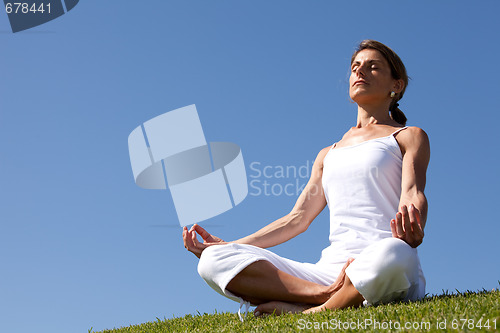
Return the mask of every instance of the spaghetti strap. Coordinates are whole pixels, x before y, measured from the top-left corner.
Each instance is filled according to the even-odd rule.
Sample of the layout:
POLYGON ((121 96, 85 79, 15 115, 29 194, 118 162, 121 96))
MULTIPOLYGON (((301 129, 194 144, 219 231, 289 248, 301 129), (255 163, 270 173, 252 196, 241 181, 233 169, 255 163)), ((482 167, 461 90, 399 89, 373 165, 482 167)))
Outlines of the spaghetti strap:
POLYGON ((393 136, 400 132, 401 131, 409 127, 407 126, 403 126, 405 127, 400 128, 391 134, 391 136, 393 136))

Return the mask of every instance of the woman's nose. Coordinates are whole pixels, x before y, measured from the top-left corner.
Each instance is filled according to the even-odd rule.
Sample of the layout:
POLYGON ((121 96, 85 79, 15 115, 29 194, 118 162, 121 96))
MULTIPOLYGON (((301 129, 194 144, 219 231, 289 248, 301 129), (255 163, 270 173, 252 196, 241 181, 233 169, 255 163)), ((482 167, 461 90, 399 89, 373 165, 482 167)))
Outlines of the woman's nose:
POLYGON ((365 74, 365 70, 364 66, 360 65, 356 68, 356 71, 355 71, 358 76, 364 76, 365 74))

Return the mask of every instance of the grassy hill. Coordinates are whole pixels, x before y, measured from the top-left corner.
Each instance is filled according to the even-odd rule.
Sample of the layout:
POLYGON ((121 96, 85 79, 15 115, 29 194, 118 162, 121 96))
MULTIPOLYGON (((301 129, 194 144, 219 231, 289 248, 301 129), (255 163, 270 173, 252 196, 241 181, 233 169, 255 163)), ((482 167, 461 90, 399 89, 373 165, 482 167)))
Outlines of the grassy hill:
POLYGON ((446 293, 442 295, 428 297, 421 301, 412 303, 401 303, 372 307, 334 311, 327 311, 311 315, 293 314, 256 318, 250 312, 244 323, 240 322, 236 313, 224 313, 189 315, 183 317, 156 321, 128 327, 101 331, 105 333, 142 333, 179 332, 284 332, 309 331, 331 331, 354 332, 362 331, 371 332, 495 332, 500 332, 500 290, 493 291, 471 292, 452 294, 446 293))

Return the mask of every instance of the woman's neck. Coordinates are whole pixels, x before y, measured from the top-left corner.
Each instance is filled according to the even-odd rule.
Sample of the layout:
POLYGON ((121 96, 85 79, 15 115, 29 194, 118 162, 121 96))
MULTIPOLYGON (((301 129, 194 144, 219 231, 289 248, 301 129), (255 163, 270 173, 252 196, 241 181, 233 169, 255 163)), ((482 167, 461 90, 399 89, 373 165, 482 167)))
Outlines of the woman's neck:
POLYGON ((388 107, 384 106, 364 106, 358 105, 358 109, 357 122, 356 127, 359 128, 365 127, 370 124, 392 125, 398 125, 392 118, 389 114, 388 107))

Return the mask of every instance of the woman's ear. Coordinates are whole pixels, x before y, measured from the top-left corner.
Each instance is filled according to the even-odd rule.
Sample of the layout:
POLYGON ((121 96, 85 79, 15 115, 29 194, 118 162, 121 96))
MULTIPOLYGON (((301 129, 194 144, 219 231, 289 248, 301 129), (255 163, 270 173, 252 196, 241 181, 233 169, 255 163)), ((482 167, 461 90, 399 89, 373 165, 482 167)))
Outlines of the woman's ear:
POLYGON ((399 93, 403 90, 405 85, 403 80, 401 79, 397 80, 394 80, 393 91, 397 93, 399 93))

